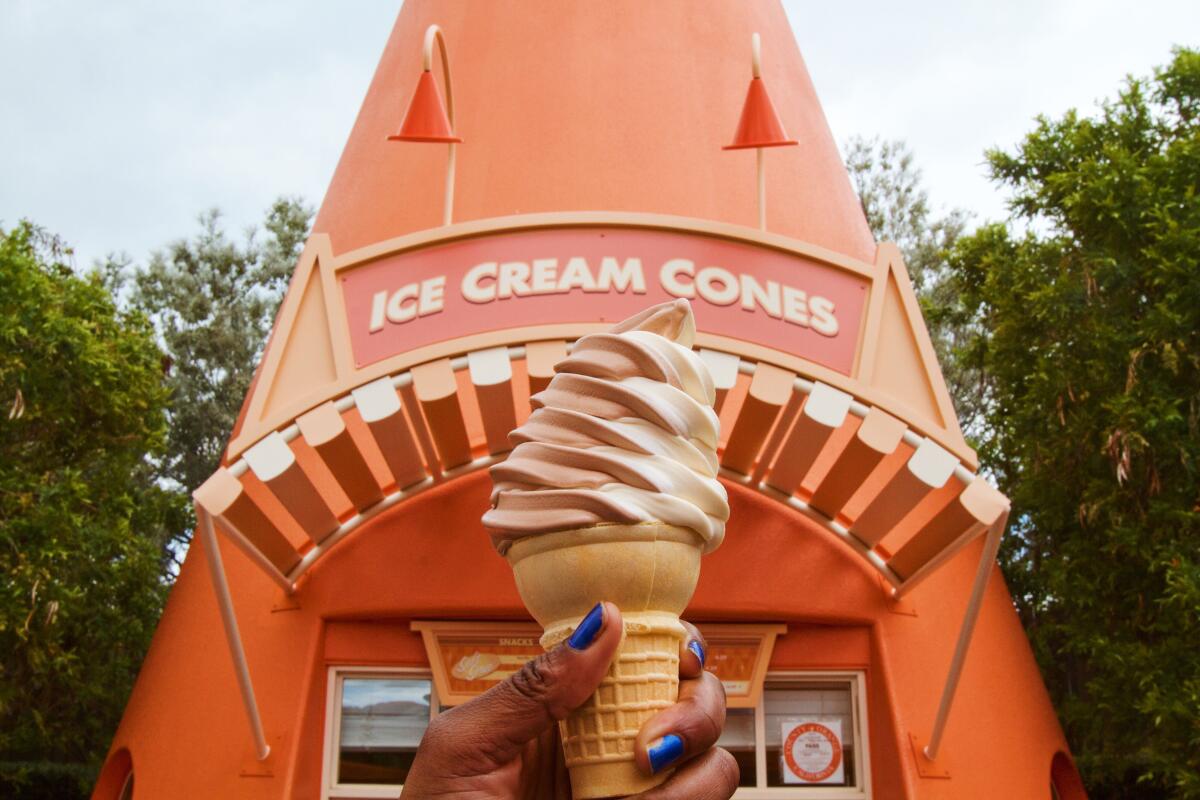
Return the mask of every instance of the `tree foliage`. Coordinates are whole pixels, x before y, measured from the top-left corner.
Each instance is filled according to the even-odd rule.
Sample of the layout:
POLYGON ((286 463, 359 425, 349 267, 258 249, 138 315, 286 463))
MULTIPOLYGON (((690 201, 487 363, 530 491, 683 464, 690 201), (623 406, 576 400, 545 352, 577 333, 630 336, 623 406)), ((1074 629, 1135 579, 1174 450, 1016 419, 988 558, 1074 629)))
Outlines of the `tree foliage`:
POLYGON ((173 572, 174 557, 193 529, 188 492, 212 473, 230 433, 307 230, 311 212, 298 200, 280 199, 268 210, 263 241, 251 230, 240 244, 226 237, 216 211, 203 215, 197 237, 172 243, 140 270, 116 259, 85 279, 74 275, 61 242, 27 223, 0 235, 0 475, 0 683, 0 795, 60 797, 87 790, 106 751, 158 619, 173 572))
POLYGON ((917 294, 931 298, 946 282, 945 252, 963 232, 968 218, 963 210, 953 209, 940 215, 934 213, 911 149, 902 140, 886 140, 853 137, 846 142, 846 165, 870 227, 877 240, 894 242, 901 250, 917 294))
MULTIPOLYGON (((170 389, 169 432, 161 469, 161 477, 188 494, 215 471, 246 395, 286 286, 306 237, 312 212, 300 199, 280 198, 269 208, 263 226, 266 234, 262 242, 253 228, 241 243, 228 238, 215 209, 200 216, 200 231, 193 239, 180 239, 154 254, 144 268, 132 268, 128 259, 112 259, 106 267, 110 283, 130 306, 152 319, 170 362, 167 382, 170 389)), ((190 523, 176 531, 178 540, 186 541, 190 535, 190 523)))
POLYGON ((182 503, 158 485, 146 456, 163 453, 167 432, 164 362, 149 324, 141 314, 118 311, 99 277, 79 278, 65 265, 62 244, 27 223, 0 234, 0 454, 0 650, 0 795, 48 796, 74 781, 86 789, 105 751, 158 618, 166 590, 161 578, 167 534, 181 523, 182 503))
POLYGON ((957 242, 952 258, 950 323, 971 333, 953 351, 954 367, 983 376, 974 399, 987 409, 988 426, 977 432, 981 458, 1014 502, 1014 523, 1001 557, 1019 610, 1093 797, 1200 797, 1200 201, 1200 52, 1179 49, 1172 63, 1150 79, 1132 80, 1091 118, 1070 111, 1059 119, 1042 118, 1013 152, 992 151, 988 156, 992 177, 1012 192, 1010 223, 985 226, 957 242))

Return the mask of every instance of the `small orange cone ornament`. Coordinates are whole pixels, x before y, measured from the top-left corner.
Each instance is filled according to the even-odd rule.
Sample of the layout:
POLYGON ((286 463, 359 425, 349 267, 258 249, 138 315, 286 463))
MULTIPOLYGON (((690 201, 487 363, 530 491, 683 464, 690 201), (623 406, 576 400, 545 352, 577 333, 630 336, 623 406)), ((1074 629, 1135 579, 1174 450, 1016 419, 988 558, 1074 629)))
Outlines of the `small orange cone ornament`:
POLYGON ((459 143, 463 140, 454 134, 435 81, 431 71, 427 70, 422 72, 405 116, 398 133, 387 137, 390 141, 404 141, 446 143, 459 143))
POLYGON ((753 77, 750 83, 737 129, 732 143, 722 149, 729 150, 797 145, 797 141, 788 138, 761 77, 753 77))

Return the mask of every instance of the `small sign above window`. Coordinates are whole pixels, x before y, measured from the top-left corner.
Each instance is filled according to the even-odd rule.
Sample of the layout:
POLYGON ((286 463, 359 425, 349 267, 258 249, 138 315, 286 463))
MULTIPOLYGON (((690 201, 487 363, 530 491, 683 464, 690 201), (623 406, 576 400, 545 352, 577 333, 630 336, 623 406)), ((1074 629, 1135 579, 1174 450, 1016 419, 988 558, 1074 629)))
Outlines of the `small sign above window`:
POLYGON ((544 651, 539 643, 541 629, 530 623, 455 622, 417 621, 412 623, 412 629, 421 632, 441 703, 447 706, 458 705, 471 699, 512 675, 527 662, 544 651))
MULTIPOLYGON (((421 633, 441 704, 452 707, 469 700, 512 675, 525 663, 543 652, 540 642, 541 629, 533 623, 501 622, 413 621, 412 629, 421 633)), ((757 705, 776 636, 786 631, 786 625, 766 624, 708 624, 700 626, 708 645, 706 668, 725 684, 729 708, 752 708, 757 705)))
POLYGON ((727 706, 731 708, 752 708, 757 705, 761 696, 763 682, 773 649, 776 636, 786 632, 786 625, 772 624, 712 624, 699 626, 706 639, 708 647, 706 669, 716 675, 723 683, 727 694, 727 706))

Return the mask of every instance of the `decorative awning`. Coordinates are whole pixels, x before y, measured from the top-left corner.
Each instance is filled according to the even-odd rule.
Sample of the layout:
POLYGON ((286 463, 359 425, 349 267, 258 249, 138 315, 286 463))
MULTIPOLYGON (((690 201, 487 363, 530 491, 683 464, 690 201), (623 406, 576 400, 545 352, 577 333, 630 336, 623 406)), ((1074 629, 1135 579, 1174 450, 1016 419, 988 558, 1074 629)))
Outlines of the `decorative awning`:
MULTIPOLYGON (((326 553, 372 518, 444 481, 491 466, 507 454, 507 433, 517 425, 513 375, 527 375, 527 386, 516 385, 517 395, 526 398, 548 384, 555 363, 569 352, 570 341, 551 340, 495 347, 413 366, 401 373, 380 378, 319 405, 279 431, 269 432, 231 465, 221 468, 195 492, 196 501, 215 517, 222 531, 289 594, 326 553), (319 470, 331 474, 351 505, 335 506, 312 475, 319 470), (481 415, 487 451, 467 437, 466 408, 481 415)), ((933 439, 914 430, 888 412, 840 390, 778 366, 724 351, 701 349, 717 381, 719 412, 728 404, 738 408, 721 454, 722 475, 803 513, 849 547, 902 595, 975 537, 997 522, 1007 508, 1006 498, 933 439)))

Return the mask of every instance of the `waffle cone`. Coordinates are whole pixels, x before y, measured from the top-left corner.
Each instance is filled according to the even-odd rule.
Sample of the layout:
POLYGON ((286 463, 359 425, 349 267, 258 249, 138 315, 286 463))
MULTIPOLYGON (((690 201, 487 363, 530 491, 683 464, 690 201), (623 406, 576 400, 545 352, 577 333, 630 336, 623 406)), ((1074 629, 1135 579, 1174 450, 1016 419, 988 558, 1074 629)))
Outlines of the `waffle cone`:
POLYGON ((679 652, 685 631, 678 618, 692 596, 698 576, 703 542, 694 531, 657 522, 632 525, 610 524, 521 538, 507 552, 524 603, 545 630, 541 643, 548 650, 570 636, 583 616, 600 600, 612 601, 621 609, 624 622, 623 641, 600 686, 586 703, 560 722, 561 739, 575 799, 619 797, 647 790, 667 779, 669 771, 646 777, 634 763, 634 739, 647 719, 677 701, 679 652))

